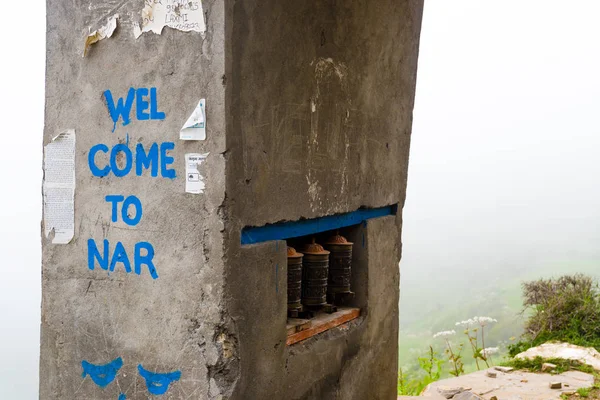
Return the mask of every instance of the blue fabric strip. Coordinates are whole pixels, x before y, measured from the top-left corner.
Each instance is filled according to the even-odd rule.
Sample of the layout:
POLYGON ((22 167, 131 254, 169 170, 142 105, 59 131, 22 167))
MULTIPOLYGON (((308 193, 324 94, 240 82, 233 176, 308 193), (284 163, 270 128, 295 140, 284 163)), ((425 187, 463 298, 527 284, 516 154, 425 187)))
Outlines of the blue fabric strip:
POLYGON ((385 207, 369 209, 359 209, 352 212, 336 215, 322 217, 313 219, 273 224, 259 227, 246 227, 242 229, 241 238, 241 244, 245 245, 277 240, 281 240, 310 235, 323 232, 359 224, 370 219, 391 215, 395 215, 397 211, 397 204, 385 207))

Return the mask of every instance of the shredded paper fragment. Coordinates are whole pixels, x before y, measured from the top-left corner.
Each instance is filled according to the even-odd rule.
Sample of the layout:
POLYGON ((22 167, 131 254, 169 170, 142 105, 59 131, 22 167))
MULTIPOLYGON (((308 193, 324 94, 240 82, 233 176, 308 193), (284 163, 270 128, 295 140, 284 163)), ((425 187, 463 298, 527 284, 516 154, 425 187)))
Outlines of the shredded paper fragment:
POLYGON ((185 32, 194 31, 204 33, 206 28, 201 0, 183 1, 185 0, 145 0, 145 5, 142 11, 142 27, 134 27, 134 35, 137 39, 142 33, 151 31, 160 35, 165 26, 185 32))
POLYGON ((201 99, 191 115, 183 126, 180 131, 180 140, 206 140, 206 122, 205 103, 205 99, 201 99))
POLYGON ((85 42, 83 56, 84 57, 86 56, 88 51, 92 44, 96 43, 106 38, 110 38, 114 32, 117 27, 117 19, 119 18, 119 14, 116 14, 107 19, 107 24, 101 27, 88 35, 85 42))
POLYGON ((205 184, 203 176, 199 173, 199 167, 206 159, 209 153, 202 154, 198 153, 190 153, 185 155, 186 165, 186 192, 188 193, 199 194, 204 193, 205 188, 205 184))
POLYGON ((68 244, 74 236, 74 203, 75 181, 75 131, 71 129, 62 132, 51 141, 44 149, 44 175, 43 190, 44 224, 45 237, 49 237, 51 232, 55 232, 52 243, 57 244, 68 244))

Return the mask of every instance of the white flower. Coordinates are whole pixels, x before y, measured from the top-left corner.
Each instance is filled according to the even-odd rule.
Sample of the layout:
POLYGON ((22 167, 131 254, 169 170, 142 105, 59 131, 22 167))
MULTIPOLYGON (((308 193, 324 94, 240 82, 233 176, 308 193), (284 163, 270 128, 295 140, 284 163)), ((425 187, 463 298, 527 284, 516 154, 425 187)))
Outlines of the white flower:
POLYGON ((499 352, 499 348, 497 347, 490 347, 481 350, 480 353, 482 356, 486 357, 490 355, 495 354, 499 352))
POLYGON ((437 333, 433 335, 433 338, 441 337, 444 338, 453 335, 457 333, 453 330, 449 330, 451 331, 442 331, 437 333))
POLYGON ((469 320, 465 320, 457 322, 456 323, 455 325, 458 326, 463 326, 466 328, 468 328, 476 322, 472 319, 467 319, 469 320))
POLYGON ((475 323, 476 323, 483 327, 487 325, 489 323, 497 322, 497 320, 493 318, 489 317, 474 317, 473 319, 475 323))

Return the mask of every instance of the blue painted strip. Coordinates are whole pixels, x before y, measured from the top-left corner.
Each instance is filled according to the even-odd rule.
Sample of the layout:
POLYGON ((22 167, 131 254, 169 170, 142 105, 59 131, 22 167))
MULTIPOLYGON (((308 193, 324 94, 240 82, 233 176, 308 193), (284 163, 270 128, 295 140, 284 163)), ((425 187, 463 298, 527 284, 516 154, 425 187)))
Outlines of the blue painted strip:
POLYGON ((242 229, 241 238, 241 244, 245 245, 277 240, 281 240, 310 235, 359 224, 370 219, 391 215, 395 215, 397 211, 397 205, 392 205, 384 207, 371 209, 361 209, 348 213, 306 220, 280 223, 257 227, 246 227, 242 229))

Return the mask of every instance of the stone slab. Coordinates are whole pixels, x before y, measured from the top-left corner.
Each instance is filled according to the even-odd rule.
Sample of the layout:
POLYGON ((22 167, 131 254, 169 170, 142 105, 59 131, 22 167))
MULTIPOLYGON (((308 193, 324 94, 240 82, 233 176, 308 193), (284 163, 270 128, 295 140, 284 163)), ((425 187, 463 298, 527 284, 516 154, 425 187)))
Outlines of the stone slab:
POLYGON ((580 388, 591 387, 594 383, 594 376, 578 371, 570 371, 560 374, 549 374, 514 371, 510 373, 503 373, 499 371, 496 378, 490 378, 486 376, 486 371, 479 371, 474 373, 463 375, 459 377, 441 380, 433 383, 427 387, 423 394, 424 397, 438 396, 438 387, 469 387, 473 393, 480 395, 487 400, 494 396, 500 399, 523 400, 541 400, 560 399, 560 395, 564 392, 572 392, 580 388), (562 382, 562 389, 550 389, 550 382, 562 382))

